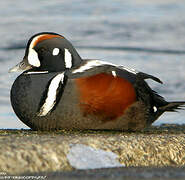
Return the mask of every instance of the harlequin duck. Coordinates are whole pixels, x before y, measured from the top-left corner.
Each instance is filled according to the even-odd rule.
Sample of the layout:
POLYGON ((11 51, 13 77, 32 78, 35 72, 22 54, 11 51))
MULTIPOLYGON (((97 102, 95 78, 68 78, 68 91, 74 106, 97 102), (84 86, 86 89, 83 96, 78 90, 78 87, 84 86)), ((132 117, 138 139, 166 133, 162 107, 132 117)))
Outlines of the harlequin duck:
POLYGON ((157 82, 162 83, 159 79, 151 75, 133 70, 123 66, 117 66, 113 64, 97 60, 83 60, 68 40, 64 37, 58 34, 49 32, 42 32, 31 37, 27 44, 24 60, 9 71, 12 72, 20 70, 24 71, 15 81, 11 89, 11 104, 17 116, 28 126, 34 130, 80 129, 102 129, 125 130, 131 130, 133 131, 140 130, 150 125, 161 115, 166 111, 175 111, 184 106, 185 102, 168 102, 149 87, 144 79, 151 79, 157 82))

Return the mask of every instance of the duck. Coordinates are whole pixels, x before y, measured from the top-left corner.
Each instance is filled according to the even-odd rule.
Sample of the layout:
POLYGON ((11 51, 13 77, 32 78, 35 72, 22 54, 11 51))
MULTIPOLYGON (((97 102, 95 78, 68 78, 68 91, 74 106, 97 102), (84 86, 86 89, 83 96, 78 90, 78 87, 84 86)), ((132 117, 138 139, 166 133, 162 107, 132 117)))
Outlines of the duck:
POLYGON ((71 43, 63 36, 57 33, 51 32, 42 32, 34 35, 28 40, 23 60, 8 71, 11 72, 23 71, 15 80, 11 88, 10 95, 11 104, 14 111, 18 118, 25 124, 33 130, 38 130, 45 131, 66 129, 64 130, 85 130, 89 129, 94 130, 111 130, 134 131, 140 131, 150 126, 155 121, 165 112, 174 112, 184 107, 185 101, 168 102, 156 92, 152 90, 145 79, 150 79, 159 83, 163 83, 160 79, 152 75, 134 70, 125 66, 117 65, 104 61, 93 59, 82 59, 71 43))

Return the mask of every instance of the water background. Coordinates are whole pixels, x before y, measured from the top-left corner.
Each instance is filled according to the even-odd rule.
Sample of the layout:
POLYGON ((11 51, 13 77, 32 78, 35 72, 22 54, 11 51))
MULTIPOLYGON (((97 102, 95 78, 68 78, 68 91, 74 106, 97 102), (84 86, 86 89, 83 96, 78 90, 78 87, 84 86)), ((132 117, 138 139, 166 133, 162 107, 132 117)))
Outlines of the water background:
MULTIPOLYGON (((15 115, 10 104, 9 95, 11 86, 18 74, 8 74, 8 69, 18 63, 24 57, 24 48, 27 41, 33 34, 44 31, 50 31, 60 33, 70 40, 83 58, 91 58, 103 60, 133 68, 159 77, 164 83, 163 85, 150 81, 148 81, 152 88, 163 96, 168 100, 185 100, 185 6, 185 0, 167 0, 163 1, 159 0, 100 0, 88 0, 44 0, 46 1, 36 0, 29 1, 23 0, 2 0, 0 3, 0 99, 0 128, 27 128, 15 115)), ((155 122, 155 126, 164 123, 176 123, 180 124, 185 123, 185 111, 178 113, 165 113, 159 120, 155 122)))

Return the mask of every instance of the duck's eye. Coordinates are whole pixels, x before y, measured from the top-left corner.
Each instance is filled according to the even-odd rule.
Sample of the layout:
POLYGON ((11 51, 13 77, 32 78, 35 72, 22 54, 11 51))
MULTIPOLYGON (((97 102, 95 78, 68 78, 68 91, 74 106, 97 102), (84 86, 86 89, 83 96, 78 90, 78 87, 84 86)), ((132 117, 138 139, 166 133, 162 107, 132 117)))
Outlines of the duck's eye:
POLYGON ((59 48, 54 48, 52 54, 54 55, 52 56, 57 56, 59 54, 60 50, 59 48))
POLYGON ((38 53, 41 54, 43 54, 45 50, 45 48, 40 48, 39 50, 38 48, 38 53))

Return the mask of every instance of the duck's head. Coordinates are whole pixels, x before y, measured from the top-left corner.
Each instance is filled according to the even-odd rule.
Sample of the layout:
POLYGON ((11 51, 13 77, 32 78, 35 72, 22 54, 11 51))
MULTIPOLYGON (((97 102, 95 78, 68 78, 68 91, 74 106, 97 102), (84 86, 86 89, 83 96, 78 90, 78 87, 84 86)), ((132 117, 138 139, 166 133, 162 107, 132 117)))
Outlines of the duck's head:
POLYGON ((23 71, 29 70, 32 71, 44 71, 53 72, 64 71, 67 69, 78 66, 81 62, 82 60, 75 49, 69 41, 64 37, 56 33, 48 32, 43 32, 33 35, 29 40, 25 51, 25 55, 22 61, 14 67, 9 70, 9 72, 15 72, 20 70, 23 71))

